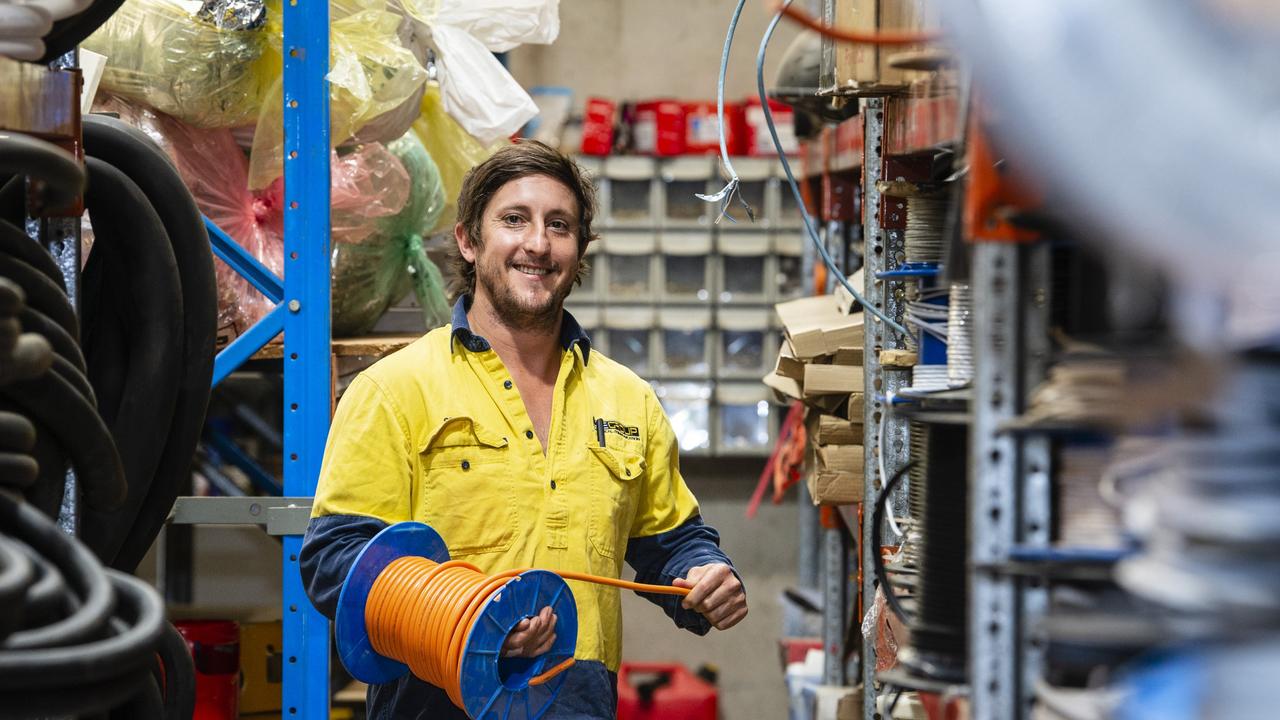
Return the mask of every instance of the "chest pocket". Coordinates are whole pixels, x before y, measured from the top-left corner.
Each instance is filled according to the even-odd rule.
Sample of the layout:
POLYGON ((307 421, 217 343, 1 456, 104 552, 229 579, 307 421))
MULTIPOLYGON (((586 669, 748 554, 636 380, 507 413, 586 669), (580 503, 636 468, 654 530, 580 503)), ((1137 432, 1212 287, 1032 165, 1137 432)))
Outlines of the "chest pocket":
POLYGON ((588 533, 591 544, 600 555, 617 559, 624 552, 634 517, 639 492, 643 487, 643 481, 646 470, 645 458, 640 453, 612 447, 600 447, 594 443, 589 443, 588 448, 606 471, 591 473, 592 495, 588 533))
POLYGON ((514 492, 508 462, 510 449, 507 438, 487 430, 468 417, 453 417, 444 420, 429 437, 420 452, 422 499, 414 516, 439 531, 454 556, 505 551, 513 545, 518 523, 514 492))

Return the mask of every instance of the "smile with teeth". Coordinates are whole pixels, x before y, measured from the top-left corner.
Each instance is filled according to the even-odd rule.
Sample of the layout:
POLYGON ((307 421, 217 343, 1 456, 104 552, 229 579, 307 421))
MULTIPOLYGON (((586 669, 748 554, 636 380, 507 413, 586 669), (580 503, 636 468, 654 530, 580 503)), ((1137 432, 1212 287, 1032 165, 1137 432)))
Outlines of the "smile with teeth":
POLYGON ((536 276, 543 276, 548 275, 552 272, 551 268, 520 264, 514 264, 513 268, 525 274, 536 276))

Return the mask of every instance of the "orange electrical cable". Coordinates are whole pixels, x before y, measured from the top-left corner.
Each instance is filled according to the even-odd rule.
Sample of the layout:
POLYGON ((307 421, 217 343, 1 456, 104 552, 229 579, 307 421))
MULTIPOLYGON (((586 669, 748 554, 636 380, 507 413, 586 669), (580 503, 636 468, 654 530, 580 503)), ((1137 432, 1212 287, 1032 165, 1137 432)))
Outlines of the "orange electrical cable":
MULTIPOLYGON (((461 672, 463 651, 479 610, 492 595, 500 591, 510 579, 526 571, 522 569, 503 571, 489 577, 474 565, 460 561, 437 563, 424 557, 406 556, 391 561, 374 581, 365 606, 365 618, 370 644, 379 655, 405 663, 417 677, 445 690, 456 706, 462 708, 461 672)), ((685 596, 690 589, 645 584, 562 570, 556 573, 563 578, 646 592, 685 596)), ((575 659, 570 658, 530 680, 530 686, 543 684, 571 666, 575 659)))
POLYGON ((793 5, 782 5, 780 9, 783 14, 794 21, 827 37, 846 42, 852 43, 878 45, 904 45, 931 42, 940 38, 941 34, 937 32, 905 31, 862 31, 827 25, 817 20, 801 9, 793 5))

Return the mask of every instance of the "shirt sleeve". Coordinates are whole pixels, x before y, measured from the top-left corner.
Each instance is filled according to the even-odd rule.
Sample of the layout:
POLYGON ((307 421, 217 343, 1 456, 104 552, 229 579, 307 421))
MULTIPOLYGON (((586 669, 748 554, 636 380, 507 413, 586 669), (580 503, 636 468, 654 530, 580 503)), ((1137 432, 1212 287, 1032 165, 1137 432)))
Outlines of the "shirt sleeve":
MULTIPOLYGON (((732 567, 731 560, 719 549, 719 532, 702 521, 696 500, 684 481, 679 469, 678 444, 673 430, 656 397, 649 394, 649 435, 647 439, 646 488, 641 495, 626 552, 626 561, 636 570, 636 582, 670 586, 675 579, 685 577, 691 568, 706 564, 723 563, 732 567)), ((703 636, 711 629, 710 623, 698 612, 681 608, 679 596, 637 593, 661 607, 677 626, 703 636)))
POLYGON ((310 599, 322 613, 332 619, 347 571, 367 541, 388 525, 412 519, 413 449, 406 422, 382 388, 366 374, 357 376, 341 399, 330 428, 310 522, 299 557, 301 575, 310 599))

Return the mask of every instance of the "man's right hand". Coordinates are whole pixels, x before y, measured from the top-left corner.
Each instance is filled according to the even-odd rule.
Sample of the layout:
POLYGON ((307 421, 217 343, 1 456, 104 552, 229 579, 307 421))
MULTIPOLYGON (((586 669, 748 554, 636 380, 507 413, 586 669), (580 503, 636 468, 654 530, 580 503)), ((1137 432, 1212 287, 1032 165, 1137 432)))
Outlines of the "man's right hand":
POLYGON ((501 653, 502 657, 535 657, 549 651, 556 638, 555 629, 557 618, 549 606, 543 608, 538 615, 524 620, 517 624, 507 637, 501 653))

